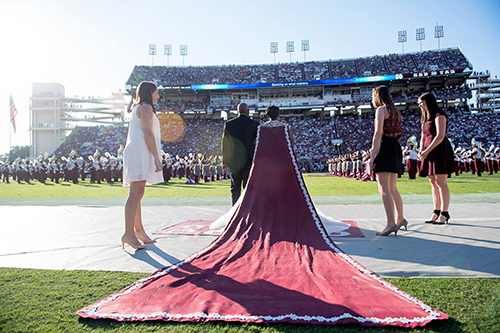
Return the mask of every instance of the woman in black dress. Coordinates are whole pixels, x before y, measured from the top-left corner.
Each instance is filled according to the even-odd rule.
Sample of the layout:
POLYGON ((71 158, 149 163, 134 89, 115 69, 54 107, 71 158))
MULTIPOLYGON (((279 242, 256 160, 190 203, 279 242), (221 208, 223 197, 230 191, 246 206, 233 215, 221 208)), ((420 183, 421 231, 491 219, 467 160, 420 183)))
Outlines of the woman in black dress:
POLYGON ((419 157, 422 160, 419 175, 423 177, 428 176, 432 189, 432 193, 434 206, 434 210, 430 220, 425 223, 441 224, 448 223, 450 217, 448 210, 450 199, 450 191, 447 182, 447 176, 453 172, 454 154, 450 143, 446 136, 447 128, 447 117, 443 111, 438 106, 435 96, 430 93, 425 93, 419 97, 419 104, 422 114, 421 120, 422 126, 422 132, 419 157))
POLYGON ((376 235, 381 236, 387 236, 394 231, 395 237, 399 229, 404 226, 406 230, 408 224, 403 214, 403 202, 400 194, 397 188, 397 177, 401 169, 402 161, 402 152, 401 147, 397 140, 402 136, 401 123, 401 114, 392 101, 389 88, 385 86, 379 86, 373 90, 373 105, 377 108, 375 118, 375 128, 371 151, 371 157, 369 161, 369 167, 377 176, 378 187, 382 198, 387 220, 386 226, 382 232, 377 232, 376 235), (394 211, 396 211, 398 224, 396 221, 394 211))

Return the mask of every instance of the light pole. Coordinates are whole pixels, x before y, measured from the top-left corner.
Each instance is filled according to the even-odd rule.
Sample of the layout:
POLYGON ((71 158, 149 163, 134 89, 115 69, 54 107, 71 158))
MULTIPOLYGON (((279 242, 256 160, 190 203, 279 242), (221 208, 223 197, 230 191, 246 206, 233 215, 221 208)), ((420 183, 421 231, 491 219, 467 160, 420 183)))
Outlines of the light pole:
POLYGON ((286 52, 288 52, 290 55, 290 62, 292 62, 292 52, 294 52, 294 41, 287 41, 286 52))
POLYGON ((164 44, 164 55, 167 56, 167 66, 169 66, 169 56, 172 55, 172 49, 171 44, 164 44))
POLYGON ((154 66, 154 57, 157 53, 156 52, 156 44, 149 44, 149 55, 153 56, 152 57, 152 66, 154 66))
POLYGON ((402 43, 402 53, 404 53, 404 43, 407 42, 407 30, 401 30, 403 31, 398 31, 398 42, 401 43, 402 43))
POLYGON ((304 53, 304 62, 306 62, 306 52, 310 50, 309 41, 310 40, 302 40, 301 43, 301 49, 304 53))
POLYGON ((183 67, 184 65, 184 58, 187 54, 188 56, 188 49, 187 51, 188 45, 180 45, 180 54, 183 58, 183 67))
POLYGON ((438 48, 440 51, 440 38, 443 38, 444 36, 444 30, 443 25, 439 26, 437 22, 436 24, 435 29, 435 38, 439 39, 438 40, 438 48))
POLYGON ((422 50, 422 40, 425 40, 425 28, 417 28, 416 31, 416 40, 420 42, 420 53, 422 50))
POLYGON ((270 45, 270 53, 274 54, 274 64, 276 64, 276 54, 278 51, 278 42, 271 42, 270 45))

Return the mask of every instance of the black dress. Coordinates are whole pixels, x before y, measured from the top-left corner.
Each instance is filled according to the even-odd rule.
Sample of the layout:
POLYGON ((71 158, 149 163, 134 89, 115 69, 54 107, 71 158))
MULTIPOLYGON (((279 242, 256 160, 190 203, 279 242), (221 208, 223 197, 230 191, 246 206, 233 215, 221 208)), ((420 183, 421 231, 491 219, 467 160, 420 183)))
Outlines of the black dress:
POLYGON ((388 118, 384 120, 383 129, 383 135, 380 144, 379 151, 374 161, 374 172, 377 173, 381 172, 400 173, 402 165, 402 151, 398 140, 401 136, 401 121, 396 112, 391 112, 388 118))

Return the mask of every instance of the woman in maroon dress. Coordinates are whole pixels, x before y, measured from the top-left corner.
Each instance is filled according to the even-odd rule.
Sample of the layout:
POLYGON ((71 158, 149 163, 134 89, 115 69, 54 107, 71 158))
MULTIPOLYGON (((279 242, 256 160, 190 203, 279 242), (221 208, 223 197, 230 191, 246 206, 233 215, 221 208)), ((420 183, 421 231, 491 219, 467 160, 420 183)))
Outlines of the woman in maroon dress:
POLYGON ((453 172, 454 153, 450 143, 446 137, 447 127, 447 117, 443 111, 438 106, 435 96, 430 93, 425 93, 419 97, 419 104, 422 114, 421 120, 422 126, 422 133, 420 145, 421 149, 419 155, 420 159, 422 160, 419 175, 423 177, 428 176, 432 189, 434 209, 431 219, 425 223, 442 224, 447 223, 450 218, 448 211, 450 200, 450 192, 447 183, 447 176, 453 172))

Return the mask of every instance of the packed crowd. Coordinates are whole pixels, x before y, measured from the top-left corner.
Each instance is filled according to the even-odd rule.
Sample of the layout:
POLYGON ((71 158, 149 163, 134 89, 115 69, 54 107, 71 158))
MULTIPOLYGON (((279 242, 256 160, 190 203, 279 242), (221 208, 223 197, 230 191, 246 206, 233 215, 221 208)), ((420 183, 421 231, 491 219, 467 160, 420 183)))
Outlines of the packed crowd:
MULTIPOLYGON (((313 169, 320 170, 325 161, 332 156, 348 154, 369 149, 373 130, 373 114, 364 114, 360 115, 342 115, 334 117, 322 117, 307 118, 297 117, 283 118, 282 121, 289 123, 295 150, 299 163, 308 164, 307 170, 313 169), (337 146, 332 140, 342 140, 342 144, 337 146)), ((466 112, 459 107, 449 107, 446 111, 449 117, 448 134, 453 143, 466 149, 470 149, 472 137, 487 147, 491 145, 500 146, 500 138, 497 134, 500 123, 500 116, 493 114, 473 114, 466 112)), ((201 153, 207 156, 216 156, 220 154, 221 135, 225 121, 221 119, 185 119, 185 135, 176 142, 162 142, 162 150, 173 156, 184 156, 201 153)), ((58 156, 66 156, 74 149, 82 156, 88 156, 97 150, 101 152, 116 155, 120 145, 126 145, 127 127, 117 127, 102 126, 98 127, 77 127, 64 143, 53 152, 58 156)), ((400 143, 404 145, 406 139, 413 135, 420 136, 420 111, 403 111, 403 135, 400 143)))
MULTIPOLYGON (((435 88, 431 89, 431 92, 439 99, 444 100, 462 98, 471 98, 472 96, 471 91, 467 85, 461 86, 455 86, 435 88)), ((404 91, 400 92, 401 96, 395 96, 394 101, 397 102, 416 101, 421 94, 427 91, 426 89, 423 88, 419 89, 411 89, 404 91)))
MULTIPOLYGON (((98 182, 105 181, 110 183, 120 181, 122 164, 120 154, 126 142, 127 127, 77 127, 61 146, 48 158, 39 158, 33 161, 17 159, 11 164, 0 163, 3 182, 13 179, 21 182, 36 179, 43 182, 50 177, 54 182, 65 181, 77 183, 79 178, 83 181, 98 182)), ((371 138, 373 131, 373 115, 343 115, 332 118, 328 117, 300 118, 285 118, 281 120, 289 124, 293 143, 299 167, 302 172, 324 172, 366 180, 374 180, 373 176, 366 173, 363 160, 367 158, 366 153, 371 145, 371 138)), ((224 124, 224 120, 185 119, 186 129, 185 136, 177 142, 162 142, 164 170, 164 177, 167 181, 172 177, 185 177, 189 184, 225 179, 229 176, 221 170, 220 149, 220 139, 224 124)), ((497 133, 500 126, 500 116, 493 114, 471 114, 450 106, 446 111, 449 118, 448 135, 454 146, 457 164, 456 173, 471 172, 479 175, 483 172, 497 172, 500 155, 500 138, 497 133), (475 167, 474 158, 478 153, 483 161, 483 167, 475 167)), ((420 137, 420 111, 411 112, 404 111, 402 115, 403 133, 400 143, 406 147, 406 140, 413 135, 420 137)))
MULTIPOLYGON (((454 144, 465 149, 471 149, 471 140, 474 138, 486 147, 495 146, 500 146, 500 138, 497 133, 500 125, 500 116, 492 113, 484 114, 473 114, 466 112, 459 107, 449 106, 445 111, 449 118, 448 125, 448 136, 454 144)), ((335 118, 335 131, 336 135, 335 139, 340 139, 344 142, 340 148, 340 154, 342 155, 359 151, 368 150, 371 146, 371 142, 373 131, 373 114, 365 114, 361 116, 355 115, 342 115, 335 118)), ((421 116, 419 111, 403 111, 402 116, 403 133, 399 143, 405 145, 407 139, 413 135, 420 137, 421 129, 420 118, 421 116)))
POLYGON ((393 54, 348 60, 336 60, 300 63, 283 63, 275 65, 246 65, 179 67, 153 66, 136 66, 126 84, 135 85, 144 80, 153 81, 162 86, 186 86, 194 84, 237 84, 267 82, 283 82, 322 79, 348 78, 394 74, 410 73, 422 71, 440 70, 472 67, 459 49, 448 49, 426 51, 409 54, 393 54))
MULTIPOLYGON (((472 97, 472 93, 470 89, 466 84, 462 86, 436 87, 430 90, 439 100, 446 100, 470 98, 472 97)), ((423 88, 417 89, 410 88, 409 90, 393 91, 391 95, 394 102, 399 103, 415 102, 421 94, 429 90, 423 88)), ((352 95, 352 100, 336 100, 327 102, 326 105, 345 106, 349 106, 370 105, 372 99, 371 95, 352 95)))
POLYGON ((164 100, 159 100, 157 106, 157 110, 168 110, 172 111, 187 110, 206 110, 208 105, 208 101, 195 101, 182 99, 180 100, 173 101, 169 99, 164 100))

